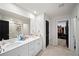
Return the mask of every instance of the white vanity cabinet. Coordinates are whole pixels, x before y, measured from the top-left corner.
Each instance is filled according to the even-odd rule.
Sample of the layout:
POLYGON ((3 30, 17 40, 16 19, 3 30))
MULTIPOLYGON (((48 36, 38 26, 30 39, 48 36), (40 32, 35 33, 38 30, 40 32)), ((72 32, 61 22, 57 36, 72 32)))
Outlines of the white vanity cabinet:
POLYGON ((35 41, 33 41, 29 43, 28 46, 29 53, 28 54, 29 56, 33 56, 34 54, 35 52, 36 54, 35 49, 35 41))
POLYGON ((42 41, 39 37, 39 39, 37 39, 33 41, 28 44, 29 46, 28 45, 29 49, 28 47, 29 51, 29 56, 35 56, 36 55, 41 51, 42 47, 42 41))
POLYGON ((28 54, 28 50, 27 46, 28 48, 28 44, 24 44, 26 45, 23 45, 14 49, 13 49, 2 54, 0 54, 0 56, 27 56, 28 54))
POLYGON ((7 51, 1 54, 0 54, 0 56, 34 56, 37 55, 42 50, 42 39, 40 39, 40 37, 32 38, 27 40, 26 42, 29 42, 24 44, 16 47, 15 43, 14 44, 13 47, 15 47, 14 49, 11 49, 12 48, 12 46, 8 46, 7 49, 11 49, 12 50, 7 51), (29 41, 28 40, 29 40, 29 41), (15 46, 14 46, 15 45, 15 46))
POLYGON ((16 50, 18 56, 28 56, 28 44, 26 44, 17 48, 17 52, 16 50))

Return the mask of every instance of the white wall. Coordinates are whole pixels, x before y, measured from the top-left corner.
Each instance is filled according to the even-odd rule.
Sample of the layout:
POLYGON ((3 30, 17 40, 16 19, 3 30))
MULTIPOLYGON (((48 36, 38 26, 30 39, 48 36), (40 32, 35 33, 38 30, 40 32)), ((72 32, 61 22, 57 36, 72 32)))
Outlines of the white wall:
POLYGON ((49 20, 49 44, 53 44, 52 37, 52 33, 53 35, 52 30, 53 32, 52 27, 52 23, 53 25, 52 20, 49 20))
POLYGON ((31 22, 30 25, 30 30, 31 34, 38 35, 40 36, 41 34, 41 36, 43 47, 44 50, 46 46, 45 36, 46 38, 45 34, 46 36, 45 31, 45 25, 44 14, 40 14, 40 15, 35 16, 35 18, 33 18, 29 21, 31 22))
POLYGON ((79 4, 77 4, 72 12, 72 16, 74 20, 75 17, 75 23, 76 21, 75 25, 76 24, 75 28, 75 32, 74 36, 75 34, 76 44, 76 55, 79 55, 79 4), (76 17, 77 15, 77 19, 76 17))
POLYGON ((75 50, 74 49, 75 42, 74 44, 75 40, 74 36, 74 32, 75 26, 74 28, 75 20, 74 22, 75 18, 70 18, 70 38, 69 43, 69 47, 71 50, 75 50))
POLYGON ((51 21, 50 19, 50 44, 57 45, 56 34, 56 21, 53 17, 51 21))

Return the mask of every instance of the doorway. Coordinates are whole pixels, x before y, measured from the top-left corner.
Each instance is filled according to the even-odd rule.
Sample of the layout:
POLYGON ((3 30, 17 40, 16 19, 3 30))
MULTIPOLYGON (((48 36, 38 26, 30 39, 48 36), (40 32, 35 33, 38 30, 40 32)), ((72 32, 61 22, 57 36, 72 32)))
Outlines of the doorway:
POLYGON ((46 48, 49 44, 49 21, 46 20, 46 48))
POLYGON ((68 43, 70 42, 68 42, 69 40, 68 41, 69 36, 68 38, 69 34, 69 29, 68 24, 68 20, 64 21, 58 21, 57 24, 57 35, 58 41, 58 45, 65 47, 67 47, 68 49, 69 45, 68 43))

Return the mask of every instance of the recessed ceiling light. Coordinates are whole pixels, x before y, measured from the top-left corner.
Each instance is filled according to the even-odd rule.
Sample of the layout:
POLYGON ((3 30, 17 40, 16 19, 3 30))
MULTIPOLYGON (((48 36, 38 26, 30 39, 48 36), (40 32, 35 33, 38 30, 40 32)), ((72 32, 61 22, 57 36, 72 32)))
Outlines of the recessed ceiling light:
POLYGON ((34 11, 35 14, 38 12, 34 11))

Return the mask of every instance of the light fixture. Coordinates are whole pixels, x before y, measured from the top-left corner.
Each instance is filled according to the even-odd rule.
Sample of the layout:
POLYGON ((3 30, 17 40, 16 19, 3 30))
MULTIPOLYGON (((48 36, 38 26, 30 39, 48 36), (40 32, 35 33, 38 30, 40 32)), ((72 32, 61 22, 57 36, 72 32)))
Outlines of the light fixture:
POLYGON ((34 11, 35 14, 38 12, 34 11))

